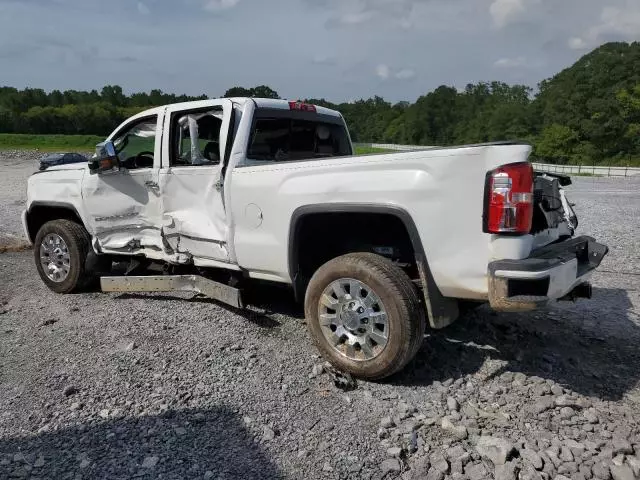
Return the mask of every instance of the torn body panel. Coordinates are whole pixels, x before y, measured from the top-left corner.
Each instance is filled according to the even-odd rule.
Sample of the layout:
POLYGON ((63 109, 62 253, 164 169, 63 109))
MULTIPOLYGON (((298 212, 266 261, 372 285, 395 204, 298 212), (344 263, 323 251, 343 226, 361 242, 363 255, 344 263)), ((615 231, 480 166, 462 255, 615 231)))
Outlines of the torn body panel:
POLYGON ((162 196, 163 231, 166 241, 173 251, 190 255, 200 263, 208 261, 230 263, 228 247, 228 220, 224 206, 223 171, 225 150, 233 107, 229 100, 223 99, 209 104, 206 108, 187 110, 169 107, 163 133, 169 141, 164 146, 162 167, 159 173, 159 190, 162 196))
POLYGON ((83 183, 82 192, 85 207, 89 213, 86 227, 96 239, 102 252, 107 253, 135 252, 144 253, 148 250, 159 252, 164 250, 161 235, 161 203, 158 193, 147 185, 155 179, 153 169, 143 169, 135 171, 123 170, 107 174, 95 175, 87 175, 83 183))
POLYGON ((165 238, 175 252, 188 253, 195 257, 225 261, 229 259, 226 243, 226 219, 221 192, 217 186, 220 180, 220 166, 178 167, 160 173, 160 188, 163 198, 162 212, 165 238))

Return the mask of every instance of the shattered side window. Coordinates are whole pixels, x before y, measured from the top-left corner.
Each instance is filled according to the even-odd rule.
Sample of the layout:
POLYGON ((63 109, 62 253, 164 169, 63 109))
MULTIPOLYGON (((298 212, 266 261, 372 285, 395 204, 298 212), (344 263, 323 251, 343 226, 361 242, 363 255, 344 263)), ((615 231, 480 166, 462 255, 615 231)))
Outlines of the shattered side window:
POLYGON ((172 165, 177 166, 220 165, 220 136, 223 114, 221 110, 213 110, 207 112, 189 113, 181 115, 175 120, 174 131, 172 165))
POLYGON ((155 143, 157 123, 157 116, 153 116, 144 119, 130 126, 120 133, 114 138, 113 142, 119 159, 120 165, 128 169, 149 168, 153 167, 154 161, 155 143))

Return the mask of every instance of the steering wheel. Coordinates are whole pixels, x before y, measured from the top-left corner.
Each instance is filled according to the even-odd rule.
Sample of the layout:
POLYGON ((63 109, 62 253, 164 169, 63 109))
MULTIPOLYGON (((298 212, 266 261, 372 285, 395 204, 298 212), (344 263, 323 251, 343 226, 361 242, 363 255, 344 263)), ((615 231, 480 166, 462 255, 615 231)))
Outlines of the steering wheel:
POLYGON ((150 151, 144 151, 137 154, 134 161, 136 168, 148 168, 153 166, 154 160, 154 153, 150 151))

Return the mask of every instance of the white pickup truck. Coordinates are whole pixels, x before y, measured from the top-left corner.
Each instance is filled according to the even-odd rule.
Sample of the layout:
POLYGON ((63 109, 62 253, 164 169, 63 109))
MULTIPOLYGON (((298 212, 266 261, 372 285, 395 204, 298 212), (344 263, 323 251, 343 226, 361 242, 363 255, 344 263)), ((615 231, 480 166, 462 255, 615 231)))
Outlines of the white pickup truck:
POLYGON ((399 370, 417 353, 427 328, 443 328, 455 320, 464 305, 487 302, 496 310, 525 310, 542 306, 553 300, 590 296, 589 276, 609 250, 589 237, 574 237, 577 220, 562 188, 569 178, 534 173, 528 160, 530 146, 516 143, 489 144, 355 157, 349 134, 341 113, 313 105, 271 99, 229 98, 168 105, 143 112, 125 121, 97 149, 96 155, 87 162, 45 166, 28 180, 28 203, 22 217, 26 235, 34 244, 36 266, 46 286, 60 294, 80 290, 99 277, 103 291, 196 291, 241 308, 243 285, 253 279, 289 284, 303 305, 311 336, 322 354, 335 366, 358 377, 378 380, 399 370), (117 275, 110 270, 114 262, 130 262, 125 272, 117 275))

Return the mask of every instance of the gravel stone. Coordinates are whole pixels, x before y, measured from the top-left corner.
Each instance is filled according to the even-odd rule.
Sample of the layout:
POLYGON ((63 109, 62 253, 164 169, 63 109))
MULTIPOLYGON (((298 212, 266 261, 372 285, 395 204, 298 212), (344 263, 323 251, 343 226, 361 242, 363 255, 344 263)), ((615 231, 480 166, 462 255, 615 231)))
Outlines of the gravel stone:
POLYGON ((612 444, 613 448, 613 455, 621 454, 625 454, 632 455, 634 452, 632 445, 628 441, 624 439, 617 438, 613 440, 612 444))
POLYGON ((142 463, 142 467, 145 468, 153 468, 157 465, 159 461, 159 457, 157 456, 149 456, 145 457, 142 463))
POLYGON ((426 475, 426 480, 444 480, 445 478, 445 473, 437 468, 431 467, 428 472, 427 477, 426 475))
POLYGON ((494 465, 504 465, 514 448, 512 443, 505 439, 487 436, 483 436, 477 441, 476 448, 477 452, 483 457, 492 461, 494 465))
POLYGON ((441 452, 434 452, 430 457, 430 464, 432 469, 436 469, 446 474, 449 470, 449 464, 441 452))
POLYGON ((387 455, 391 457, 400 457, 402 453, 402 448, 398 447, 392 447, 388 449, 387 450, 387 455))
POLYGON ((550 397, 542 397, 535 402, 529 409, 530 412, 535 415, 538 415, 550 409, 554 408, 555 404, 554 399, 550 397))
POLYGON ((274 439, 275 437, 275 431, 269 426, 264 424, 263 429, 263 433, 262 437, 263 441, 270 441, 274 439))
POLYGON ((526 449, 522 449, 524 450, 520 450, 520 456, 528 462, 537 470, 542 470, 543 466, 543 461, 539 454, 532 450, 526 449))
POLYGON ((594 408, 590 408, 586 410, 583 413, 584 418, 591 424, 597 424, 599 420, 596 410, 594 408))
POLYGON ((380 466, 380 470, 382 471, 382 476, 386 475, 391 472, 401 472, 401 467, 400 462, 395 458, 384 460, 380 466))
POLYGON ((595 478, 602 480, 608 480, 611 476, 610 468, 608 464, 604 462, 598 462, 592 466, 592 471, 595 478))
POLYGON ((613 477, 613 480, 634 480, 635 477, 633 471, 629 466, 625 465, 614 465, 610 467, 611 476, 613 477))
POLYGON ((640 477, 640 458, 636 457, 627 457, 627 461, 633 472, 636 477, 640 477))
POLYGON ((385 417, 381 420, 380 425, 381 427, 387 429, 395 427, 395 423, 393 419, 390 417, 385 417))
POLYGON ((453 412, 457 412, 460 408, 460 406, 458 402, 455 398, 451 397, 447 397, 447 406, 449 410, 453 412))
POLYGON ((536 471, 532 466, 528 465, 527 465, 520 471, 519 476, 520 480, 542 480, 542 476, 541 476, 540 472, 536 471))
POLYGON ((495 480, 516 480, 517 476, 517 470, 515 462, 511 461, 504 464, 495 466, 495 470, 494 475, 495 480))
POLYGON ((565 462, 573 462, 574 458, 574 457, 570 449, 566 447, 562 447, 559 455, 559 459, 565 462))
POLYGON ((455 438, 459 440, 465 440, 468 436, 468 432, 466 426, 457 426, 452 423, 447 417, 442 419, 441 428, 450 435, 455 438))
POLYGON ((466 455, 466 451, 462 445, 459 444, 454 446, 447 449, 446 452, 446 458, 450 460, 453 460, 461 458, 466 455))
POLYGON ((315 378, 323 374, 324 372, 324 368, 323 364, 318 364, 314 365, 311 373, 308 378, 315 378))
POLYGON ((464 465, 460 459, 456 459, 451 461, 450 466, 450 470, 452 474, 455 473, 463 473, 464 469, 464 465))
POLYGON ((465 468, 465 475, 471 480, 481 480, 489 478, 489 473, 483 463, 470 463, 465 468))
POLYGON ((568 419, 572 418, 575 414, 575 410, 573 408, 569 407, 562 407, 560 410, 560 415, 559 415, 561 419, 568 419))

